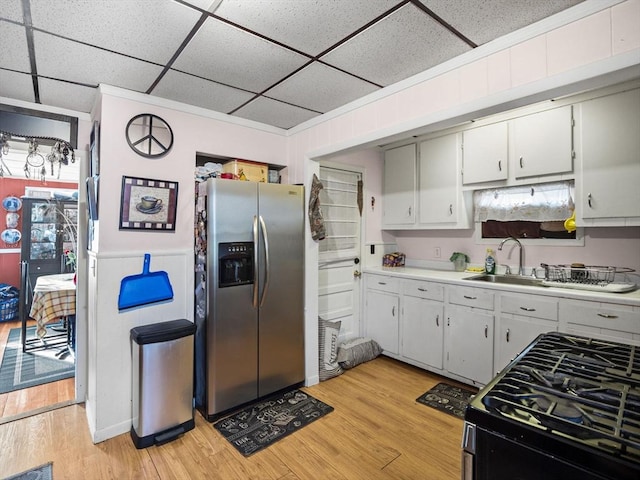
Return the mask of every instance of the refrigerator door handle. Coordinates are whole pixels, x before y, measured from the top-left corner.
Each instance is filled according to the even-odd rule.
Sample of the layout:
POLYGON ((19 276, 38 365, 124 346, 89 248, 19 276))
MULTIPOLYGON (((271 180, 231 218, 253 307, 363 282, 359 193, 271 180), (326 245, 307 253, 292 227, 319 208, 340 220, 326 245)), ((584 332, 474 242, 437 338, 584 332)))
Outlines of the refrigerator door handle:
POLYGON ((268 234, 264 220, 262 216, 259 216, 260 225, 263 234, 265 255, 265 281, 263 290, 260 302, 260 306, 262 306, 264 302, 270 282, 269 253, 269 247, 268 234))
POLYGON ((258 244, 258 220, 257 216, 254 216, 253 221, 253 232, 254 252, 253 267, 254 265, 253 279, 253 283, 252 304, 254 308, 258 308, 258 260, 259 260, 257 244, 258 244))

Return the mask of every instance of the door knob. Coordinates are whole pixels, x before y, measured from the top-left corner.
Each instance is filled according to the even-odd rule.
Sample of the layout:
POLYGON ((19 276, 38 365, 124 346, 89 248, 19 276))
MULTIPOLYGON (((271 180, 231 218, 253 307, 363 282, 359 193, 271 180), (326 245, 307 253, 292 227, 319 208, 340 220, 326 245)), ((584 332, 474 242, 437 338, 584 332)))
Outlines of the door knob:
POLYGON ((354 270, 353 275, 355 277, 359 277, 361 276, 361 272, 357 270, 354 270))

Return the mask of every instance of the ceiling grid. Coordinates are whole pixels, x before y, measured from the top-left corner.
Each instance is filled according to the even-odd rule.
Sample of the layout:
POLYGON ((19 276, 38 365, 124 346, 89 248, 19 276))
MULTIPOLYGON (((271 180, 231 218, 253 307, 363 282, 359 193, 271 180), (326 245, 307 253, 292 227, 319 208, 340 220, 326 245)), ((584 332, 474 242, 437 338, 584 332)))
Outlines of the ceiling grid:
POLYGON ((288 129, 447 61, 479 46, 577 5, 583 0, 456 0, 56 0, 4 0, 0 15, 0 36, 12 49, 0 48, 0 96, 89 113, 97 87, 102 83, 288 129))

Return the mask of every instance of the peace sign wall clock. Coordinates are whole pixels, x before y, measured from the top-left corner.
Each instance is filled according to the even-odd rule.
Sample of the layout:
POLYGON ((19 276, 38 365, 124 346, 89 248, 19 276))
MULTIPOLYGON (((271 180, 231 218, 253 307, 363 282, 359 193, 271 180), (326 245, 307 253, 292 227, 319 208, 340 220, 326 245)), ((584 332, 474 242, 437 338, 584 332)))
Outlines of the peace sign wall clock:
POLYGON ((156 115, 145 113, 131 118, 126 127, 126 138, 129 145, 137 154, 147 158, 159 158, 167 154, 172 147, 174 139, 172 130, 168 123, 156 115))

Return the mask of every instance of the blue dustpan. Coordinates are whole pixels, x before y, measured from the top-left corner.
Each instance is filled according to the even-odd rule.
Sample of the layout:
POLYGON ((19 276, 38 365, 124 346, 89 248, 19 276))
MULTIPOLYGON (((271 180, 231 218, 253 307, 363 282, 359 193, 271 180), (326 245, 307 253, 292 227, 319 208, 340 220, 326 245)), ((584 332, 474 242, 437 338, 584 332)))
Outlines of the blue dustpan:
POLYGON ((143 270, 141 274, 124 277, 121 281, 120 291, 118 299, 118 309, 121 310, 169 300, 173 299, 173 290, 167 273, 163 271, 149 272, 150 260, 150 254, 146 253, 144 257, 143 270))

